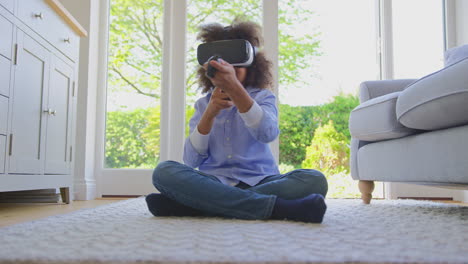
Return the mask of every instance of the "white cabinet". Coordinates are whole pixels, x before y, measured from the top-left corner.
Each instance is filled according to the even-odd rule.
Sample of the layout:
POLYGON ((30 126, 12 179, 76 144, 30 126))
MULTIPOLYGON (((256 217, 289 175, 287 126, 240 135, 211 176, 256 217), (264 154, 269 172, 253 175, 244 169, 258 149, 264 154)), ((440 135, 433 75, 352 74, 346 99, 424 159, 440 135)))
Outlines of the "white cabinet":
POLYGON ((47 117, 45 157, 45 174, 70 174, 70 163, 72 156, 71 140, 72 116, 72 99, 74 91, 74 73, 72 68, 56 57, 53 57, 51 61, 49 86, 47 107, 43 109, 47 117))
POLYGON ((4 173, 5 165, 5 149, 6 143, 5 145, 6 137, 4 135, 0 135, 0 173, 4 173))
POLYGON ((50 53, 43 47, 30 37, 18 30, 17 41, 18 48, 17 55, 17 63, 15 71, 15 81, 13 87, 14 96, 12 105, 10 142, 9 153, 9 168, 8 172, 14 174, 39 174, 43 173, 44 163, 45 126, 46 122, 45 114, 41 111, 46 105, 48 81, 49 81, 50 53))
POLYGON ((9 101, 7 97, 1 96, 0 97, 0 135, 6 135, 7 133, 7 129, 8 111, 8 106, 9 101))
POLYGON ((20 31, 17 35, 17 42, 18 46, 15 79, 13 89, 15 96, 13 102, 10 142, 9 173, 32 174, 70 174, 72 104, 71 104, 73 93, 72 88, 74 81, 74 69, 52 54, 29 36, 20 31))
MULTIPOLYGON (((13 45, 13 34, 14 24, 0 13, 0 85, 0 175, 5 173, 6 153, 7 148, 6 144, 8 129, 9 105, 10 86, 11 82, 12 70, 11 72, 12 64, 11 58, 13 45)), ((7 1, 0 0, 0 10, 2 5, 6 5, 7 1)), ((0 187, 1 185, 1 177, 0 179, 0 187)))
POLYGON ((73 30, 65 24, 65 23, 45 1, 41 0, 36 0, 34 1, 18 1, 18 17, 23 21, 30 26, 31 29, 46 38, 54 46, 67 56, 73 60, 77 59, 78 54, 76 50, 79 45, 79 36, 73 32, 73 30))
POLYGON ((65 10, 60 16, 55 12, 61 8, 59 3, 54 0, 0 0, 0 191, 9 191, 60 188, 64 202, 70 203, 70 188, 72 188, 73 152, 75 142, 73 129, 76 118, 76 79, 78 67, 79 34, 67 24, 75 19, 62 20, 62 15, 69 15, 65 10))
POLYGON ((5 97, 9 96, 9 89, 11 70, 10 71, 11 65, 11 61, 5 57, 0 54, 0 95, 7 96, 5 97))
POLYGON ((6 140, 7 126, 6 126, 8 115, 8 98, 0 95, 0 174, 5 172, 5 168, 6 140))
POLYGON ((0 54, 6 58, 11 60, 11 56, 13 37, 13 24, 3 16, 0 16, 0 31, 1 35, 0 48, 0 54))
POLYGON ((4 7, 7 10, 12 13, 13 13, 14 10, 15 0, 0 0, 0 5, 4 7))

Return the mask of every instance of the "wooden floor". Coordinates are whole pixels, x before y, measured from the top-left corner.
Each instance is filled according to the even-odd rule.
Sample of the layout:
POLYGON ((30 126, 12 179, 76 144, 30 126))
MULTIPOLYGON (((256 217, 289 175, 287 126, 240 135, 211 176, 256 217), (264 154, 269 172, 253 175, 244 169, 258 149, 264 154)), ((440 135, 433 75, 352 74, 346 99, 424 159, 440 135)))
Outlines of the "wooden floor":
MULTIPOLYGON (((69 213, 84 208, 92 208, 126 199, 129 198, 99 198, 95 200, 85 201, 74 201, 70 204, 4 204, 0 203, 0 228, 6 226, 39 219, 50 216, 69 213)), ((451 201, 435 201, 440 202, 468 206, 468 203, 463 203, 451 201)))
POLYGON ((451 204, 459 205, 464 206, 468 206, 468 203, 464 203, 456 201, 438 201, 436 202, 441 202, 451 204))
POLYGON ((0 203, 0 228, 6 226, 38 219, 50 216, 69 213, 84 208, 92 208, 126 199, 128 198, 99 198, 99 199, 87 201, 74 201, 70 204, 53 204, 43 203, 39 204, 35 203, 27 204, 18 204, 0 203))

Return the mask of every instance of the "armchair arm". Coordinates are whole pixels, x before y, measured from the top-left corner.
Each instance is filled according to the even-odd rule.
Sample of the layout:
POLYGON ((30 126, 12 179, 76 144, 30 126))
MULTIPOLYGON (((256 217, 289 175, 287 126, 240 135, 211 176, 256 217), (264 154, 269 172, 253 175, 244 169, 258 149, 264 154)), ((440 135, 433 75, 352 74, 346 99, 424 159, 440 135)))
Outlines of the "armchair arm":
POLYGON ((418 79, 398 79, 396 80, 386 80, 366 81, 361 83, 360 88, 360 102, 362 103, 368 100, 387 94, 395 92, 402 91, 408 86, 412 83, 418 79))

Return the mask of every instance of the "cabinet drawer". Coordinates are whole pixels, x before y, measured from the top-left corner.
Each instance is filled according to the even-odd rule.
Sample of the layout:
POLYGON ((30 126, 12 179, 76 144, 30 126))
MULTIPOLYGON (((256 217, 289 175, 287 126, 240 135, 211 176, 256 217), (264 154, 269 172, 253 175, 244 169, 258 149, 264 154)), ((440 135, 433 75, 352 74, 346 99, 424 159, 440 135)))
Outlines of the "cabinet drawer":
POLYGON ((12 44, 13 38, 13 24, 2 16, 0 14, 0 37, 1 35, 0 42, 0 55, 2 55, 9 59, 11 59, 12 44))
POLYGON ((0 0, 0 5, 2 6, 12 13, 13 13, 14 9, 14 1, 16 0, 0 0))
POLYGON ((71 59, 75 61, 78 51, 79 37, 74 32, 62 19, 59 15, 42 0, 18 1, 18 17, 26 24, 44 38, 55 47, 71 59))
POLYGON ((5 171, 5 164, 6 146, 6 136, 1 136, 0 134, 0 173, 4 173, 5 171))
POLYGON ((8 108, 8 98, 1 96, 0 97, 0 134, 6 135, 7 131, 7 126, 8 108))
POLYGON ((74 61, 76 61, 78 56, 80 37, 75 34, 73 30, 66 25, 66 23, 60 20, 55 24, 59 24, 62 26, 57 27, 55 32, 52 32, 49 37, 51 44, 63 53, 69 58, 74 61))
POLYGON ((0 56, 0 95, 7 96, 8 98, 9 94, 10 82, 11 73, 10 69, 11 61, 2 56, 0 56))

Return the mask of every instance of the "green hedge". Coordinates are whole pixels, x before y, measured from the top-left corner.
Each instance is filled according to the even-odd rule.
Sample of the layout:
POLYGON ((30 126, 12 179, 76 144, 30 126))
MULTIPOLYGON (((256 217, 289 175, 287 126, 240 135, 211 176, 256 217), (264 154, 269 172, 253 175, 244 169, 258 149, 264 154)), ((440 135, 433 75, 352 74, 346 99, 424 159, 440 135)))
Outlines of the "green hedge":
MULTIPOLYGON (((115 111, 107 113, 106 140, 106 168, 153 168, 159 159, 160 121, 160 107, 145 108, 128 111, 115 111)), ((336 132, 343 137, 345 144, 349 144, 350 137, 348 129, 349 112, 359 103, 357 97, 350 95, 338 95, 329 103, 317 106, 299 106, 295 107, 283 104, 279 105, 279 126, 281 131, 280 138, 280 163, 296 168, 301 167, 302 162, 306 159, 306 149, 311 145, 314 134, 318 127, 327 125, 331 121, 336 132)), ((188 106, 186 110, 186 116, 191 117, 194 111, 194 107, 188 106)), ((188 118, 186 118, 186 137, 188 134, 188 118)))
POLYGON ((348 127, 349 114, 359 103, 357 96, 340 94, 334 97, 330 103, 316 106, 302 106, 294 107, 287 105, 280 105, 279 124, 281 132, 280 137, 280 163, 289 164, 299 168, 306 157, 306 148, 310 145, 316 130, 319 126, 325 125, 332 121, 334 127, 338 133, 344 136, 346 145, 350 143, 350 135, 348 127))

